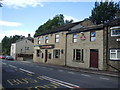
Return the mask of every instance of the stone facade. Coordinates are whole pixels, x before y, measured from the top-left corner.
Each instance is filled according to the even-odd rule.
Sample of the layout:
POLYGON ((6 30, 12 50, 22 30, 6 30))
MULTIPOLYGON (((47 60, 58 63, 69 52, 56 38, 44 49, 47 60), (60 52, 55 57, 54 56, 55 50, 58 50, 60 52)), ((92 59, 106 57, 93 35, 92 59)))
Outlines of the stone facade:
POLYGON ((97 49, 98 51, 98 57, 99 55, 98 60, 98 68, 99 70, 103 70, 103 29, 99 30, 95 29, 94 30, 96 33, 96 40, 94 41, 90 41, 90 33, 92 30, 87 31, 83 32, 85 37, 87 38, 85 40, 81 40, 82 33, 81 35, 81 32, 83 31, 81 31, 78 33, 75 32, 67 35, 67 66, 75 67, 84 68, 90 68, 90 49, 97 49), (73 58, 74 54, 73 56, 74 52, 72 51, 75 49, 82 49, 83 51, 83 59, 82 63, 81 61, 74 61, 73 58), (77 34, 77 42, 73 42, 73 35, 76 34, 77 34))
MULTIPOLYGON (((120 44, 119 41, 115 41, 119 39, 120 40, 120 36, 119 35, 115 37, 111 36, 111 29, 109 28, 115 27, 119 27, 118 29, 120 29, 120 25, 118 22, 120 22, 120 18, 119 21, 116 21, 116 23, 113 19, 113 23, 109 24, 109 23, 97 25, 93 25, 90 21, 84 22, 84 21, 77 23, 77 24, 70 27, 65 30, 56 31, 60 29, 59 28, 54 32, 50 31, 52 32, 45 33, 35 37, 34 40, 34 52, 33 61, 36 62, 46 63, 50 64, 63 65, 73 67, 84 68, 88 69, 107 70, 112 71, 116 71, 120 70, 119 65, 120 65, 120 61, 119 59, 113 60, 110 58, 112 54, 110 53, 111 49, 117 49, 118 58, 119 56, 120 44), (60 36, 59 37, 59 42, 55 42, 56 38, 56 35, 60 36), (48 40, 47 44, 46 42, 46 37, 48 40), (57 49, 57 54, 55 54, 55 52, 57 49), (40 38, 40 43, 39 41, 40 38)), ((64 25, 63 29, 65 27, 64 25)))
POLYGON ((64 65, 65 63, 65 47, 66 41, 65 43, 66 39, 66 33, 68 32, 64 31, 66 32, 61 32, 50 34, 45 35, 43 36, 35 37, 34 40, 34 46, 35 44, 34 49, 34 54, 33 61, 35 62, 39 62, 46 63, 44 62, 51 64, 64 65), (53 51, 55 50, 60 50, 60 57, 58 58, 54 58, 53 51), (48 49, 47 48, 41 49, 39 45, 43 46, 46 45, 46 46, 49 45, 47 46, 52 45, 54 46, 54 48, 48 49), (59 42, 55 42, 55 35, 59 35, 59 42), (45 37, 48 36, 48 43, 45 43, 45 37), (37 51, 35 50, 40 50, 39 57, 37 57, 37 51), (41 44, 38 44, 38 38, 41 38, 41 44), (46 55, 45 50, 47 50, 47 61, 45 61, 46 55), (50 54, 51 56, 50 57, 52 58, 49 58, 49 56, 50 54), (62 42, 62 46, 61 44, 62 42), (43 53, 43 57, 42 55, 43 53))
POLYGON ((28 38, 25 38, 21 39, 17 41, 15 42, 17 43, 12 43, 11 46, 11 56, 16 60, 20 60, 22 59, 18 59, 21 58, 23 59, 21 60, 23 60, 27 58, 32 58, 33 54, 33 51, 34 45, 32 41, 28 40, 28 38))

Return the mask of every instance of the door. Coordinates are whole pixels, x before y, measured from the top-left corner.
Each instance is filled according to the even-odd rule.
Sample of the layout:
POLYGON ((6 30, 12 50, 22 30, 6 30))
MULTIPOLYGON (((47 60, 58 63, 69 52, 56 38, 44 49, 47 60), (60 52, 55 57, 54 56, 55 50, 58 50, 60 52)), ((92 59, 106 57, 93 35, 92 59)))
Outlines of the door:
POLYGON ((90 67, 97 68, 98 68, 98 56, 99 58, 98 53, 98 49, 90 49, 90 67))
POLYGON ((47 62, 48 52, 48 50, 45 50, 45 62, 47 62))

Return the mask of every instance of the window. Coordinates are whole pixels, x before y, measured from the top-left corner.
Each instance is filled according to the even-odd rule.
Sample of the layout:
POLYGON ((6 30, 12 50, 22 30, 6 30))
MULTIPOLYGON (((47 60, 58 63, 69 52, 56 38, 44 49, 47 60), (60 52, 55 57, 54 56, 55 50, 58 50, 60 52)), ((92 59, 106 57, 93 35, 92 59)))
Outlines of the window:
POLYGON ((96 39, 96 32, 91 32, 90 35, 90 41, 95 41, 96 39))
POLYGON ((25 50, 29 50, 29 47, 25 47, 25 50))
POLYGON ((60 58, 60 50, 54 50, 53 53, 53 58, 60 58))
POLYGON ((110 52, 110 59, 115 60, 120 60, 120 49, 111 49, 110 52))
POLYGON ((120 28, 112 28, 111 31, 111 36, 120 36, 120 28))
POLYGON ((78 35, 77 34, 73 34, 73 43, 78 41, 77 40, 78 35))
POLYGON ((57 35, 59 34, 55 35, 55 42, 59 42, 59 35, 57 35))
POLYGON ((49 59, 51 59, 51 53, 49 53, 49 59))
POLYGON ((40 50, 37 50, 37 57, 40 57, 40 50))
POLYGON ((48 36, 46 36, 45 39, 45 43, 48 43, 48 36))
POLYGON ((41 38, 38 38, 38 44, 41 44, 41 38))
POLYGON ((73 49, 73 60, 76 61, 81 61, 79 62, 83 61, 83 49, 73 49))
POLYGON ((42 52, 42 58, 44 58, 44 54, 42 52))

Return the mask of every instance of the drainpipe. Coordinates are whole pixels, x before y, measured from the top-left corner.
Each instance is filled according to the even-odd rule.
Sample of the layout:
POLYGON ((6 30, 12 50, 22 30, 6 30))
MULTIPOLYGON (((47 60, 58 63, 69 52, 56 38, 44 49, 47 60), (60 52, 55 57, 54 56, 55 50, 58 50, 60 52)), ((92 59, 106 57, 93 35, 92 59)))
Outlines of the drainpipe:
POLYGON ((106 64, 111 67, 118 71, 119 73, 120 71, 118 68, 117 68, 109 64, 108 59, 109 61, 109 52, 108 39, 108 25, 107 27, 106 30, 107 28, 106 34, 107 38, 106 36, 106 64))
POLYGON ((65 46, 65 66, 67 66, 67 33, 66 35, 65 46))

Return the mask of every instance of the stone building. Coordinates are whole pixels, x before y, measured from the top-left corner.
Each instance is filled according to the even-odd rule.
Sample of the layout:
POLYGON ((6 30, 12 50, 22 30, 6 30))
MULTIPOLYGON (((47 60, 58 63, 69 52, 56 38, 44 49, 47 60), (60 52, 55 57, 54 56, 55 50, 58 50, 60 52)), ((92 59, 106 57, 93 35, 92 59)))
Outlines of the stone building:
POLYGON ((105 24, 96 25, 92 24, 90 20, 84 20, 80 22, 64 25, 48 31, 37 36, 35 36, 34 41, 34 52, 33 61, 36 62, 48 63, 50 64, 63 65, 73 67, 83 68, 90 69, 103 70, 116 71, 120 71, 120 66, 119 68, 120 62, 120 19, 118 18, 105 24))
POLYGON ((11 52, 10 53, 12 57, 16 60, 23 60, 33 58, 33 51, 34 45, 33 40, 34 40, 30 35, 29 33, 28 36, 29 37, 24 38, 26 37, 23 37, 20 39, 16 41, 16 42, 11 44, 11 52))
POLYGON ((78 29, 72 30, 68 33, 67 34, 67 56, 66 54, 67 58, 66 63, 67 66, 83 68, 93 68, 102 70, 103 68, 103 25, 93 25, 91 26, 85 27, 81 27, 78 29))
POLYGON ((77 25, 79 25, 75 27, 81 26, 85 26, 90 25, 92 24, 90 20, 85 20, 83 21, 74 23, 62 25, 62 26, 49 30, 48 31, 41 34, 37 36, 35 36, 34 41, 34 54, 33 61, 36 62, 48 63, 51 64, 64 65, 67 63, 65 62, 66 56, 66 33, 68 33, 73 26, 77 25))

